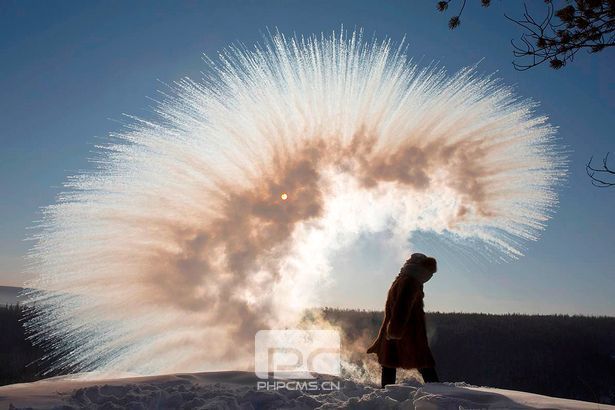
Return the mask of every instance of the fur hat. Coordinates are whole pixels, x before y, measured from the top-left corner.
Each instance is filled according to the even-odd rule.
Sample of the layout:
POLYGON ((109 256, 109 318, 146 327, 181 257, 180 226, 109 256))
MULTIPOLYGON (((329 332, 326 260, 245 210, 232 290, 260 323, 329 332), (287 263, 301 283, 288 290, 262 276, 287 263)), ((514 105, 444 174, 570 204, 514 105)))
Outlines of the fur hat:
POLYGON ((407 265, 418 265, 427 269, 432 274, 437 271, 437 263, 435 258, 426 256, 425 254, 419 253, 413 253, 410 258, 406 262, 407 265))
POLYGON ((407 263, 412 264, 421 264, 428 258, 425 254, 419 253, 413 253, 407 263))

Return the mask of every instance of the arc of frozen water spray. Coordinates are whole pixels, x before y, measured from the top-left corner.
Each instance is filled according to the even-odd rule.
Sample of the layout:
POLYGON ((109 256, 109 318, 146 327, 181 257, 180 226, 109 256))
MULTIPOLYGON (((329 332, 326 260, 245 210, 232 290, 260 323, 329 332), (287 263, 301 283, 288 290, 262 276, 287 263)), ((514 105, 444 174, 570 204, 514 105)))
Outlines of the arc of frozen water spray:
POLYGON ((361 232, 392 231, 402 245, 414 230, 452 233, 455 237, 479 239, 514 258, 522 241, 535 240, 557 202, 555 188, 565 175, 565 164, 555 145, 554 129, 544 116, 534 116, 535 103, 517 98, 510 88, 469 68, 450 76, 435 67, 420 69, 409 60, 402 45, 393 51, 390 41, 364 41, 360 32, 347 37, 344 32, 326 37, 289 38, 277 33, 255 49, 231 48, 221 53, 201 82, 182 79, 157 107, 158 119, 150 121, 135 119, 100 148, 95 170, 70 178, 56 204, 46 208, 31 254, 31 270, 40 273, 27 296, 33 312, 26 325, 32 340, 48 347, 52 369, 129 371, 148 373, 242 368, 250 362, 252 341, 256 330, 295 325, 305 307, 317 303, 320 280, 331 275, 329 261, 333 252, 352 243, 361 232))

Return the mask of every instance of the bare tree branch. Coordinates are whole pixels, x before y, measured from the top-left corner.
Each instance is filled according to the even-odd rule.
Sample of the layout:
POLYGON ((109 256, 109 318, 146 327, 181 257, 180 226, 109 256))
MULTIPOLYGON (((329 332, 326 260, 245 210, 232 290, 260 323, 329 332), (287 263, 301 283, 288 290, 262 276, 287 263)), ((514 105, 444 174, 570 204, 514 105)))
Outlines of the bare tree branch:
MULTIPOLYGON (((532 15, 525 3, 523 16, 518 19, 504 15, 507 19, 522 28, 523 32, 519 40, 511 42, 514 58, 513 65, 517 70, 524 71, 546 62, 554 69, 560 69, 573 60, 575 55, 582 49, 587 49, 589 53, 596 53, 615 46, 615 0, 583 0, 567 1, 564 6, 556 10, 553 4, 553 0, 545 0, 547 11, 544 17, 538 21, 532 15)), ((454 29, 461 24, 461 16, 466 5, 466 0, 461 0, 462 4, 459 13, 449 20, 449 28, 454 29)), ((444 0, 437 3, 438 11, 445 12, 449 7, 450 3, 457 0, 444 0)), ((491 0, 481 0, 482 7, 489 7, 491 0)))
POLYGON ((591 157, 589 161, 586 165, 586 171, 588 175, 591 179, 593 185, 599 187, 603 188, 615 186, 615 169, 610 168, 608 164, 608 159, 610 152, 605 155, 603 159, 601 168, 595 168, 592 166, 593 156, 591 157))

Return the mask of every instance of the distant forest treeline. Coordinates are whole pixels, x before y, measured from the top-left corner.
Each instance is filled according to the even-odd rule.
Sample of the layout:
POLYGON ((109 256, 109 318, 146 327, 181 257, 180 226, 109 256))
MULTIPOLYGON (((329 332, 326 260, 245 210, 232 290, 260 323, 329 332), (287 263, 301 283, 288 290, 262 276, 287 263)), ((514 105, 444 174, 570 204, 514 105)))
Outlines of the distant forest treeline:
POLYGON ((33 346, 25 337, 25 331, 21 320, 23 317, 23 308, 18 305, 6 306, 0 306, 0 385, 33 381, 42 378, 39 374, 42 370, 37 362, 44 354, 42 349, 33 346))
MULTIPOLYGON (((463 381, 472 384, 524 391, 558 397, 611 404, 615 404, 615 318, 555 315, 543 316, 517 315, 499 315, 427 312, 428 332, 439 375, 443 381, 463 381)), ((43 370, 37 360, 45 354, 40 348, 34 347, 25 338, 23 326, 20 320, 24 312, 20 306, 0 306, 0 385, 31 381, 43 378, 40 374, 43 370)), ((351 344, 360 354, 377 334, 382 318, 383 312, 331 309, 323 309, 323 317, 343 330, 343 344, 351 344)))
MULTIPOLYGON (((441 380, 451 382, 462 381, 475 385, 523 391, 564 398, 611 404, 615 404, 615 317, 597 317, 554 315, 529 315, 511 314, 505 315, 427 312, 427 330, 438 373, 441 380)), ((362 344, 366 348, 377 334, 383 317, 383 312, 330 309, 324 309, 324 319, 342 328, 345 334, 342 339, 362 344)))

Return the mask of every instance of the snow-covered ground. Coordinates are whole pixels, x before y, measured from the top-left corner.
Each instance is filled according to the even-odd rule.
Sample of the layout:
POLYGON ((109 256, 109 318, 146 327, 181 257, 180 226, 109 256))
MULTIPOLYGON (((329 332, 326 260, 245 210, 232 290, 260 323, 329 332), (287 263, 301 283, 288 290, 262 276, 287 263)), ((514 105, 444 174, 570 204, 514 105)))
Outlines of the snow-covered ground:
POLYGON ((80 408, 107 409, 275 409, 347 408, 438 409, 567 409, 615 409, 615 406, 561 399, 514 391, 472 386, 465 384, 431 384, 423 385, 417 382, 408 382, 389 386, 384 390, 339 379, 340 390, 324 391, 304 391, 284 389, 275 391, 257 390, 257 379, 253 373, 230 371, 192 374, 180 374, 159 376, 119 378, 103 380, 89 380, 81 378, 57 377, 32 383, 18 384, 0 387, 0 409, 18 409, 22 408, 45 409, 76 409, 80 408))

